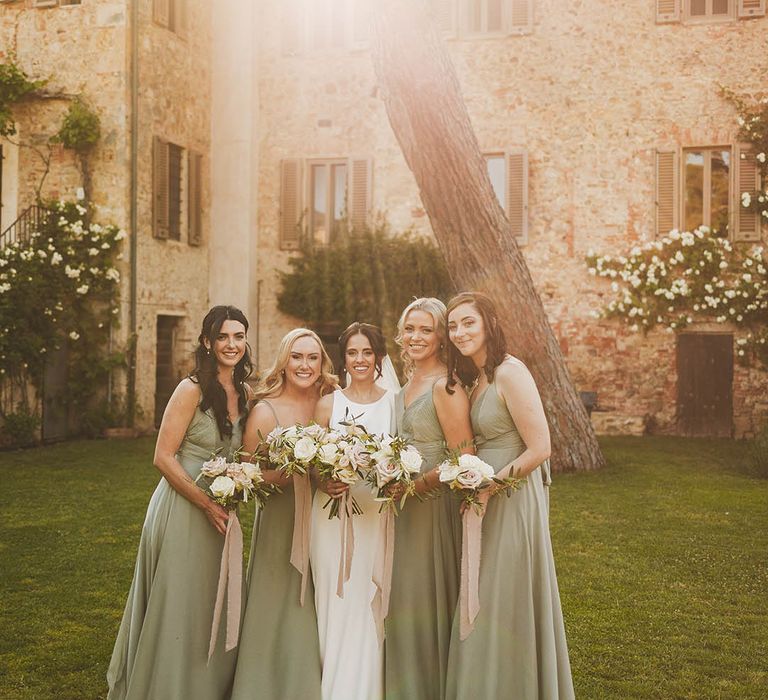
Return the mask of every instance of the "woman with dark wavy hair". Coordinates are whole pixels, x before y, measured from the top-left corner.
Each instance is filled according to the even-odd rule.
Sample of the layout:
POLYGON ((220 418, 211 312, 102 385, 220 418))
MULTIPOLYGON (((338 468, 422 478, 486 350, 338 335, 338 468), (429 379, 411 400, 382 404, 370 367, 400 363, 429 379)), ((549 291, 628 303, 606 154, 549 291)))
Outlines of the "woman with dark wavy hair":
POLYGON ((244 381, 252 370, 246 338, 249 323, 241 311, 231 306, 215 306, 205 316, 194 355, 196 368, 177 386, 166 407, 157 439, 154 462, 162 476, 147 509, 131 588, 107 675, 110 700, 145 700, 149 698, 184 698, 188 700, 208 700, 226 697, 231 689, 237 652, 224 652, 225 625, 221 625, 213 656, 207 659, 228 512, 207 496, 194 482, 203 463, 217 451, 226 456, 240 447, 249 391, 244 381))
POLYGON ((508 498, 497 495, 498 485, 489 486, 481 497, 484 508, 479 573, 479 610, 473 620, 457 609, 451 635, 446 700, 493 700, 504 697, 526 700, 571 700, 574 693, 548 524, 548 504, 550 436, 540 396, 530 372, 520 360, 510 355, 494 303, 481 292, 464 292, 451 299, 447 307, 449 377, 456 375, 470 392, 471 407, 470 416, 479 458, 493 467, 499 479, 510 476, 527 479, 520 489, 508 498))

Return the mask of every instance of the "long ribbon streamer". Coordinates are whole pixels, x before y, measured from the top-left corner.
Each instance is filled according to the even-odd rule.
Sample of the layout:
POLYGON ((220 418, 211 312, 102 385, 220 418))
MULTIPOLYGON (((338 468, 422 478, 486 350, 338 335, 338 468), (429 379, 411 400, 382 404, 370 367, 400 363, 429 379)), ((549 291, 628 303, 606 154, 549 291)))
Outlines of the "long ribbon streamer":
POLYGON ((390 597, 393 566, 393 559, 395 532, 394 524, 395 515, 392 508, 387 508, 380 516, 379 522, 378 545, 373 570, 372 581, 376 588, 371 604, 379 644, 383 644, 385 633, 384 623, 388 613, 390 597))
POLYGON ((215 649, 220 623, 225 594, 227 599, 225 652, 235 648, 238 644, 241 609, 243 541, 243 534, 236 511, 230 511, 221 559, 216 599, 215 603, 208 655, 209 663, 215 649))
POLYGON ((290 563, 301 573, 300 606, 304 605, 305 596, 309 566, 309 549, 310 537, 312 497, 309 475, 294 474, 293 481, 295 503, 294 523, 290 563))
POLYGON ((341 497, 339 514, 340 522, 340 551, 339 566, 336 595, 340 598, 344 598, 344 584, 350 579, 352 561, 354 550, 354 531, 352 518, 348 512, 349 502, 349 495, 346 491, 341 497))
POLYGON ((479 592, 479 575, 481 548, 482 521, 484 516, 484 509, 480 514, 472 507, 466 509, 462 517, 462 550, 460 588, 460 640, 464 640, 470 635, 474 628, 474 623, 480 609, 479 592))

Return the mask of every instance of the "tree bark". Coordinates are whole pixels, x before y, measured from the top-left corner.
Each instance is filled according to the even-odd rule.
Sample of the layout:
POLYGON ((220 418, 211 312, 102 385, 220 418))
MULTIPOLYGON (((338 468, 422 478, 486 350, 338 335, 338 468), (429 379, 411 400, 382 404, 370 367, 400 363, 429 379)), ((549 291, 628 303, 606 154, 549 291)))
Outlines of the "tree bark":
POLYGON ((509 233, 508 221, 493 191, 452 64, 436 26, 420 0, 389 0, 375 4, 372 55, 373 63, 392 129, 417 183, 424 206, 454 282, 461 289, 482 290, 496 301, 511 351, 526 363, 538 384, 552 435, 552 466, 555 471, 596 469, 605 463, 588 416, 574 388, 559 345, 549 325, 546 314, 516 240, 509 233))

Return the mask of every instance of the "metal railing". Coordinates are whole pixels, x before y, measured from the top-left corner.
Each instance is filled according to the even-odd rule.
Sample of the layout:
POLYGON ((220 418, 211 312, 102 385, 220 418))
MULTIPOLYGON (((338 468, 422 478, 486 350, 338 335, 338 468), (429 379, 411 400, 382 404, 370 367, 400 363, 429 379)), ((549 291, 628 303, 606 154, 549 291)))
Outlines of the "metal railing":
POLYGON ((32 234, 42 228, 51 212, 49 209, 39 205, 31 205, 9 226, 0 234, 0 248, 16 243, 23 243, 29 240, 32 234))

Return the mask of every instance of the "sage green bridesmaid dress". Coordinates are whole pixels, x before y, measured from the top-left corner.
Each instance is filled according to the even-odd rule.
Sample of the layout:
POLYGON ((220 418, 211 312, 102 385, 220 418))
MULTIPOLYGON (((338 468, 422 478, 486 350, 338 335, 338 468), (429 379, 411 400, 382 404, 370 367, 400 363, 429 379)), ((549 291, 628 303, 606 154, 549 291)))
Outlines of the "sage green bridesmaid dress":
MULTIPOLYGON (((545 463, 531 473, 520 490, 507 497, 500 495, 489 500, 482 526, 482 553, 479 581, 480 608, 473 631, 465 641, 460 640, 458 611, 455 615, 449 657, 447 699, 452 700, 566 700, 574 698, 574 693, 548 523, 549 463, 545 463)), ((526 449, 495 383, 491 383, 473 405, 471 415, 479 457, 499 471, 526 449)))
MULTIPOLYGON (((395 542, 389 614, 386 621, 385 660, 385 697, 389 700, 440 700, 444 697, 451 627, 458 598, 461 525, 455 500, 445 491, 442 495, 421 501, 411 497, 395 521, 395 542)), ((430 470, 446 457, 445 439, 435 409, 432 396, 434 387, 418 397, 406 408, 404 404, 405 388, 396 397, 397 432, 419 451, 423 458, 422 473, 430 470)))
MULTIPOLYGON (((133 580, 107 674, 109 689, 108 700, 224 700, 230 691, 236 663, 236 651, 224 652, 225 622, 221 624, 214 654, 208 664, 207 658, 224 537, 215 530, 202 511, 178 493, 162 477, 151 498, 143 526, 133 580)), ((235 424, 231 438, 221 438, 211 409, 203 413, 198 406, 177 453, 177 459, 190 477, 197 477, 202 465, 218 449, 225 455, 241 446, 240 420, 235 424)))
POLYGON ((290 563, 294 516, 294 493, 291 486, 272 494, 254 524, 247 578, 246 604, 240 639, 237 664, 231 700, 321 700, 321 661, 315 604, 315 596, 311 571, 308 575, 304 606, 299 603, 301 575, 290 563))

